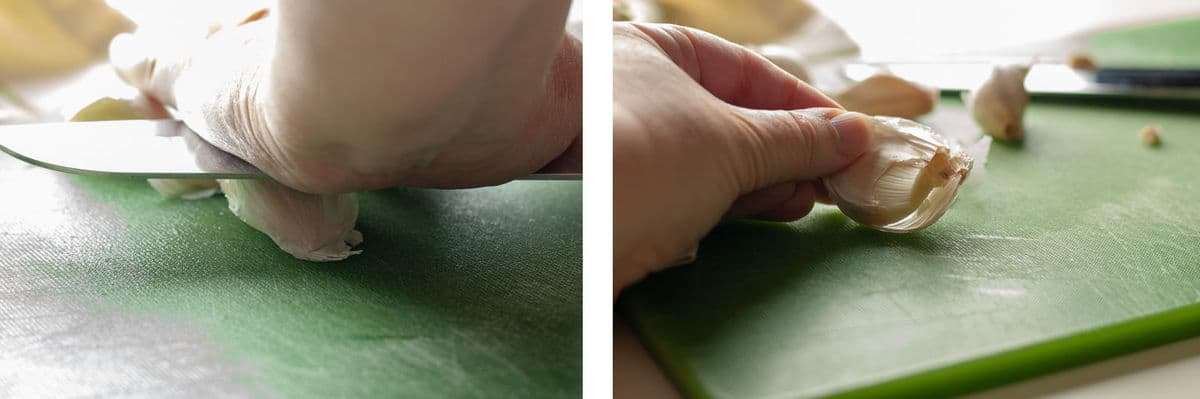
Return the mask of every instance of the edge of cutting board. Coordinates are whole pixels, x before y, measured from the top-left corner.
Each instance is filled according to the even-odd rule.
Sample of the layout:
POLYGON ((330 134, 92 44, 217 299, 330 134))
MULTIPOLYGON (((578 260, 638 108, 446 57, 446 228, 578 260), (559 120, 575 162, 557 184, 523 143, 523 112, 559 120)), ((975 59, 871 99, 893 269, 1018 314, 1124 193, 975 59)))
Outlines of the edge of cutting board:
MULTIPOLYGON (((839 398, 914 397, 937 397, 963 395, 1099 361, 1182 340, 1200 335, 1200 304, 1193 304, 1167 311, 1133 319, 1112 325, 1057 338, 941 368, 900 377, 876 384, 829 392, 829 397, 839 398)), ((697 377, 678 356, 669 356, 673 349, 670 343, 659 341, 645 334, 647 322, 632 304, 637 298, 630 298, 619 301, 622 312, 656 362, 663 366, 663 371, 685 396, 693 398, 713 398, 712 391, 705 389, 697 377)))

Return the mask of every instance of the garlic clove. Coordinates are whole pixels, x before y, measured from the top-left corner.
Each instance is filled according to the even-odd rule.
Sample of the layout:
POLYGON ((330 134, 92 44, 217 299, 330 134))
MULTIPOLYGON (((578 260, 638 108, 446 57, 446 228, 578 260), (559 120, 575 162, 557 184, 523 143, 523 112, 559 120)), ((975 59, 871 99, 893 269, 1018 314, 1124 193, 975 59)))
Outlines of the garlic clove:
POLYGON ((762 56, 775 65, 802 81, 808 82, 810 78, 808 71, 800 54, 794 48, 780 45, 769 44, 760 46, 748 46, 749 49, 762 56))
POLYGON ((350 249, 363 241, 361 233, 354 228, 359 210, 355 193, 326 195, 310 194, 294 190, 274 181, 264 180, 217 180, 228 201, 229 209, 238 217, 253 228, 268 235, 281 249, 299 259, 321 262, 342 260, 362 251, 350 249))
POLYGON ((209 198, 216 194, 219 190, 217 181, 212 179, 148 179, 147 181, 151 187, 163 197, 169 199, 174 199, 195 200, 209 198))
POLYGON ((925 228, 937 221, 946 211, 955 197, 959 186, 969 173, 973 162, 971 157, 939 136, 929 127, 906 119, 877 116, 867 121, 875 147, 874 151, 866 153, 845 169, 822 179, 826 190, 842 212, 855 221, 886 232, 909 232, 925 228))
POLYGON ((935 88, 923 85, 889 74, 877 74, 854 85, 834 97, 834 100, 848 110, 873 115, 892 116, 911 119, 931 112, 937 104, 940 92, 935 88))
POLYGON ((1029 65, 1005 65, 994 67, 989 77, 977 89, 963 93, 962 98, 976 121, 984 131, 997 139, 1007 141, 1023 139, 1023 113, 1029 101, 1029 95, 1024 86, 1024 81, 1030 69, 1029 65))

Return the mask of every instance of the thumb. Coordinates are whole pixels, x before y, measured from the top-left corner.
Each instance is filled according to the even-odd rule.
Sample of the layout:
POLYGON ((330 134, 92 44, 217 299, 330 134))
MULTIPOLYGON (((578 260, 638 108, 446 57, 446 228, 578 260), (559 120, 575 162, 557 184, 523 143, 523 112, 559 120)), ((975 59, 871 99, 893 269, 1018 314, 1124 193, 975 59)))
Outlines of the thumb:
POLYGON ((777 111, 738 109, 749 130, 741 136, 740 164, 736 168, 740 174, 737 179, 743 194, 772 185, 785 182, 812 180, 832 174, 846 167, 874 145, 869 129, 870 117, 860 113, 834 108, 812 108, 803 110, 777 111))

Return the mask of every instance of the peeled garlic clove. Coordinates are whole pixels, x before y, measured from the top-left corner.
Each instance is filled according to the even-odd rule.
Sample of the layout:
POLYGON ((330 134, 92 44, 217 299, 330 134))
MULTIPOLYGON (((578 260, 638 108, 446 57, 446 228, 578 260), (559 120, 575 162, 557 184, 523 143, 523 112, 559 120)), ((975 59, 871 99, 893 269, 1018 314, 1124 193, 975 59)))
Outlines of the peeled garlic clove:
POLYGON ((762 56, 780 68, 802 81, 809 81, 810 76, 803 62, 803 59, 795 49, 785 46, 768 44, 761 46, 749 46, 748 48, 762 56))
POLYGON ((315 195, 294 190, 276 182, 267 180, 217 180, 229 203, 229 209, 248 225, 268 235, 281 249, 299 259, 321 262, 341 260, 362 252, 350 249, 363 241, 362 234, 354 228, 358 211, 358 206, 355 194, 315 195))
POLYGON ((888 74, 878 74, 855 84, 840 94, 834 96, 834 100, 848 110, 871 115, 893 116, 904 118, 913 118, 930 113, 936 105, 939 97, 939 91, 935 88, 929 87, 888 74))
POLYGON ((1029 95, 1024 86, 1024 81, 1030 67, 1026 65, 994 66, 989 78, 976 89, 963 94, 963 99, 976 121, 987 133, 1000 140, 1020 140, 1023 136, 1023 113, 1029 101, 1029 95))
POLYGON ((950 144, 927 126, 906 119, 876 116, 867 121, 875 147, 874 151, 866 153, 848 167, 822 179, 828 192, 841 211, 855 221, 886 232, 907 232, 922 229, 937 221, 945 212, 955 197, 959 186, 967 176, 972 166, 972 159, 960 149, 950 144))

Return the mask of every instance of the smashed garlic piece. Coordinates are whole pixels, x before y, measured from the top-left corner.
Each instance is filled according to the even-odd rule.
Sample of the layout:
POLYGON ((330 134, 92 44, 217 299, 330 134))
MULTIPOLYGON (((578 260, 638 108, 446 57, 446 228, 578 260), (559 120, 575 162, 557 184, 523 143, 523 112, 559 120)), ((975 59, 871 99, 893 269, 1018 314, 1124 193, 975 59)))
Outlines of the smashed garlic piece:
POLYGON ((938 220, 945 212, 955 197, 959 186, 970 172, 973 161, 970 156, 938 135, 929 127, 906 119, 876 116, 867 121, 876 149, 865 154, 847 168, 822 179, 828 192, 841 211, 855 221, 886 232, 908 232, 925 228, 938 220))
POLYGON ((1096 69, 1097 67, 1094 60, 1086 53, 1077 52, 1069 55, 1067 61, 1068 66, 1072 69, 1078 70, 1091 71, 1096 69))
POLYGON ((1028 65, 999 65, 994 67, 989 77, 976 89, 962 94, 963 99, 978 124, 989 134, 1002 141, 1019 140, 1023 138, 1023 113, 1029 101, 1029 95, 1024 86, 1024 80, 1030 69, 1028 65))
POLYGON ((1161 145, 1162 141, 1161 142, 1160 128, 1157 126, 1145 126, 1139 131, 1138 136, 1142 143, 1148 146, 1155 147, 1161 145))
POLYGON ((749 49, 762 56, 775 65, 802 81, 809 82, 810 76, 798 51, 790 47, 779 45, 769 44, 760 46, 748 46, 749 49))
POLYGON ((877 74, 854 85, 834 97, 834 100, 848 110, 871 115, 891 116, 911 119, 931 112, 936 105, 939 97, 939 91, 935 88, 923 85, 889 74, 877 74))
POLYGON ((268 235, 283 250, 299 259, 321 262, 341 260, 362 252, 350 248, 363 242, 362 234, 354 228, 359 210, 355 193, 328 195, 310 194, 294 190, 274 181, 264 180, 217 180, 228 201, 230 210, 248 225, 268 235))

